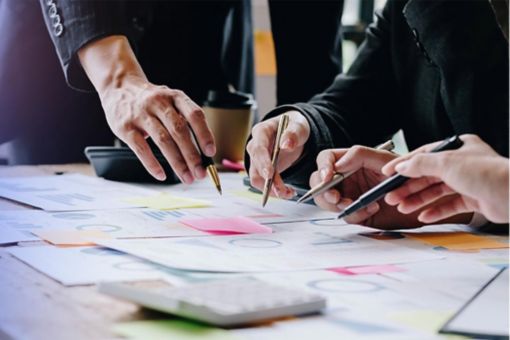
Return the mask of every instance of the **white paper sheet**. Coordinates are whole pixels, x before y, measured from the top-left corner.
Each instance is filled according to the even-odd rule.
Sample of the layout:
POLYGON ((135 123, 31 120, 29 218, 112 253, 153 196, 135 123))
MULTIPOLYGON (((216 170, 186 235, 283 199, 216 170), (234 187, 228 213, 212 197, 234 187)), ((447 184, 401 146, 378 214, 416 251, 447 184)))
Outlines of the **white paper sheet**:
POLYGON ((346 232, 339 229, 326 231, 285 232, 273 234, 230 236, 172 239, 118 240, 105 240, 97 241, 102 245, 128 253, 173 268, 192 270, 220 272, 252 272, 306 270, 347 266, 413 262, 441 258, 438 255, 404 247, 396 247, 361 236, 351 232, 346 232))
POLYGON ((184 236, 198 236, 207 234, 177 223, 181 218, 194 218, 198 216, 193 213, 193 208, 188 212, 179 210, 165 211, 146 209, 121 209, 117 210, 104 210, 69 212, 56 212, 52 213, 32 210, 0 212, 0 223, 3 229, 8 229, 27 232, 45 229, 61 229, 94 230, 105 232, 113 238, 171 237, 184 236))
POLYGON ((33 235, 28 231, 20 231, 12 229, 6 226, 2 225, 0 220, 0 245, 4 245, 16 243, 21 242, 36 241, 40 239, 33 235))
POLYGON ((48 245, 47 246, 14 247, 7 249, 11 254, 41 272, 67 286, 94 284, 101 281, 131 281, 161 279, 176 280, 178 278, 167 276, 164 268, 146 261, 112 250, 98 247, 84 247, 60 248, 48 245))
POLYGON ((65 211, 96 210, 137 207, 136 205, 126 202, 126 198, 137 196, 147 196, 156 194, 158 192, 152 190, 140 188, 140 187, 77 174, 69 174, 71 175, 51 176, 46 176, 7 178, 0 179, 0 196, 49 211, 65 211))

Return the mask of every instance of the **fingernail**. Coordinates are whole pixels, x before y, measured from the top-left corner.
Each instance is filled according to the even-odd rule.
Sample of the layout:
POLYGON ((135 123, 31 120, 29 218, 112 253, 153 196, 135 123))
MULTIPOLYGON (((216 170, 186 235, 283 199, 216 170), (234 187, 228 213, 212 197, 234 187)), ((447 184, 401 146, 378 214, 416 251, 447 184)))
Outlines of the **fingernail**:
POLYGON ((270 172, 268 168, 264 168, 262 171, 262 174, 265 179, 269 179, 270 177, 270 172))
POLYGON ((408 166, 408 161, 403 161, 405 162, 400 163, 395 166, 395 168, 398 172, 402 172, 407 170, 408 166))
POLYGON ((378 204, 372 204, 367 207, 367 212, 370 213, 375 213, 379 208, 378 204))
POLYGON ((166 179, 166 175, 164 171, 158 171, 155 175, 157 180, 161 181, 165 181, 166 179))
POLYGON ((204 178, 205 176, 205 171, 202 166, 196 166, 194 170, 195 176, 200 179, 204 178))
POLYGON ((322 169, 321 171, 320 169, 320 174, 321 180, 324 180, 328 174, 328 170, 326 169, 322 169))
POLYGON ((204 150, 207 156, 213 156, 216 152, 216 150, 214 144, 210 143, 205 146, 205 150, 204 150))
POLYGON ((276 197, 280 198, 280 191, 277 189, 279 188, 273 187, 273 193, 274 193, 276 197))
POLYGON ((292 148, 292 144, 291 140, 287 139, 282 143, 281 147, 284 149, 288 149, 292 148))
POLYGON ((192 174, 188 171, 187 171, 182 175, 183 181, 187 184, 191 184, 193 182, 193 178, 192 174))
POLYGON ((326 192, 325 195, 325 199, 330 203, 335 204, 336 202, 336 198, 334 194, 330 192, 326 192))

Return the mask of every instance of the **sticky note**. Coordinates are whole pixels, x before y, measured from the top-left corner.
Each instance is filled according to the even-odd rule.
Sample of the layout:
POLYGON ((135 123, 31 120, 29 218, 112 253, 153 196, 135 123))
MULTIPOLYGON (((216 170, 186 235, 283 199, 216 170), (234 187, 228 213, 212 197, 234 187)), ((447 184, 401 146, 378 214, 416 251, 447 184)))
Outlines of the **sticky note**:
POLYGON ((123 337, 134 340, 140 340, 144 339, 159 340, 175 339, 184 340, 234 340, 240 338, 226 330, 184 320, 176 319, 178 320, 153 320, 135 321, 116 324, 113 328, 113 332, 123 337))
POLYGON ((61 229, 42 229, 40 230, 32 231, 33 234, 50 243, 54 245, 61 246, 84 246, 95 245, 94 240, 97 239, 107 239, 111 237, 107 234, 98 230, 83 230, 61 229))
POLYGON ((228 235, 235 234, 243 234, 266 233, 273 233, 271 228, 260 224, 246 217, 230 217, 228 218, 213 218, 191 219, 184 219, 180 221, 181 223, 198 230, 214 234, 228 235))
POLYGON ((272 35, 270 31, 256 31, 254 34, 254 40, 255 44, 254 48, 255 52, 255 62, 256 74, 260 76, 275 76, 277 71, 275 53, 274 43, 272 35))
POLYGON ((394 265, 389 264, 387 265, 374 265, 366 266, 344 267, 340 267, 328 269, 330 271, 341 274, 346 275, 352 275, 375 274, 380 274, 392 272, 400 272, 405 271, 405 269, 398 267, 394 265))
POLYGON ((486 236, 482 236, 464 232, 418 232, 416 233, 405 233, 406 236, 434 246, 440 246, 452 250, 469 250, 492 249, 497 249, 508 248, 509 244, 496 241, 486 236))
POLYGON ((197 208, 206 207, 211 205, 209 201, 195 199, 184 197, 180 197, 176 196, 166 193, 161 193, 154 196, 140 197, 130 198, 126 199, 126 202, 145 207, 153 209, 164 210, 169 210, 189 208, 197 208))

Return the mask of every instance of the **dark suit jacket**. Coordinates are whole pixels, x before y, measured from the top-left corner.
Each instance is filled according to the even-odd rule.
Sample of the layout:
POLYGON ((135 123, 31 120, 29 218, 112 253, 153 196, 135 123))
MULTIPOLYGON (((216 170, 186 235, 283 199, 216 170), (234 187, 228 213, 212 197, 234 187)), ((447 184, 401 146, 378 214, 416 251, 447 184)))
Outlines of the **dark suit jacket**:
POLYGON ((355 61, 346 74, 339 75, 328 89, 307 102, 276 108, 268 117, 274 116, 290 109, 297 109, 307 117, 312 129, 311 137, 306 146, 306 156, 297 164, 283 174, 288 182, 307 186, 310 173, 316 169, 315 159, 321 149, 346 147, 356 144, 372 146, 382 142, 399 129, 403 129, 410 149, 456 134, 471 133, 477 134, 503 155, 508 156, 509 98, 509 73, 508 44, 497 24, 488 0, 469 1, 390 0, 367 31, 367 37, 359 52, 355 61))
MULTIPOLYGON (((251 5, 250 0, 219 1, 126 1, 40 0, 46 22, 70 86, 82 89, 91 89, 90 85, 76 58, 76 52, 87 43, 104 36, 120 34, 128 37, 147 76, 153 82, 181 89, 199 104, 203 102, 209 89, 222 90, 231 84, 238 90, 253 93, 253 71, 251 5)), ((278 78, 278 91, 279 103, 287 103, 307 99, 327 87, 334 77, 341 69, 340 20, 343 7, 343 0, 331 1, 270 1, 272 26, 275 39, 279 71, 278 78), (307 76, 307 81, 296 86, 296 75, 300 72, 307 76), (308 65, 320 65, 314 69, 308 65)))

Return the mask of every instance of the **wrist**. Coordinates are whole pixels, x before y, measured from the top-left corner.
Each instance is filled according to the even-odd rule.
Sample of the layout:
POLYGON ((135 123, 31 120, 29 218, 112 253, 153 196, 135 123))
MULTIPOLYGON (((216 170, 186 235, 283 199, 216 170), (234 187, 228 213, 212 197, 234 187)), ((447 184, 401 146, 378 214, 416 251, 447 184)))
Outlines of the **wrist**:
POLYGON ((112 90, 124 87, 128 84, 147 82, 147 79, 132 50, 128 40, 125 36, 110 36, 92 42, 81 48, 78 52, 78 56, 84 70, 94 86, 100 97, 103 98, 106 94, 112 90))

